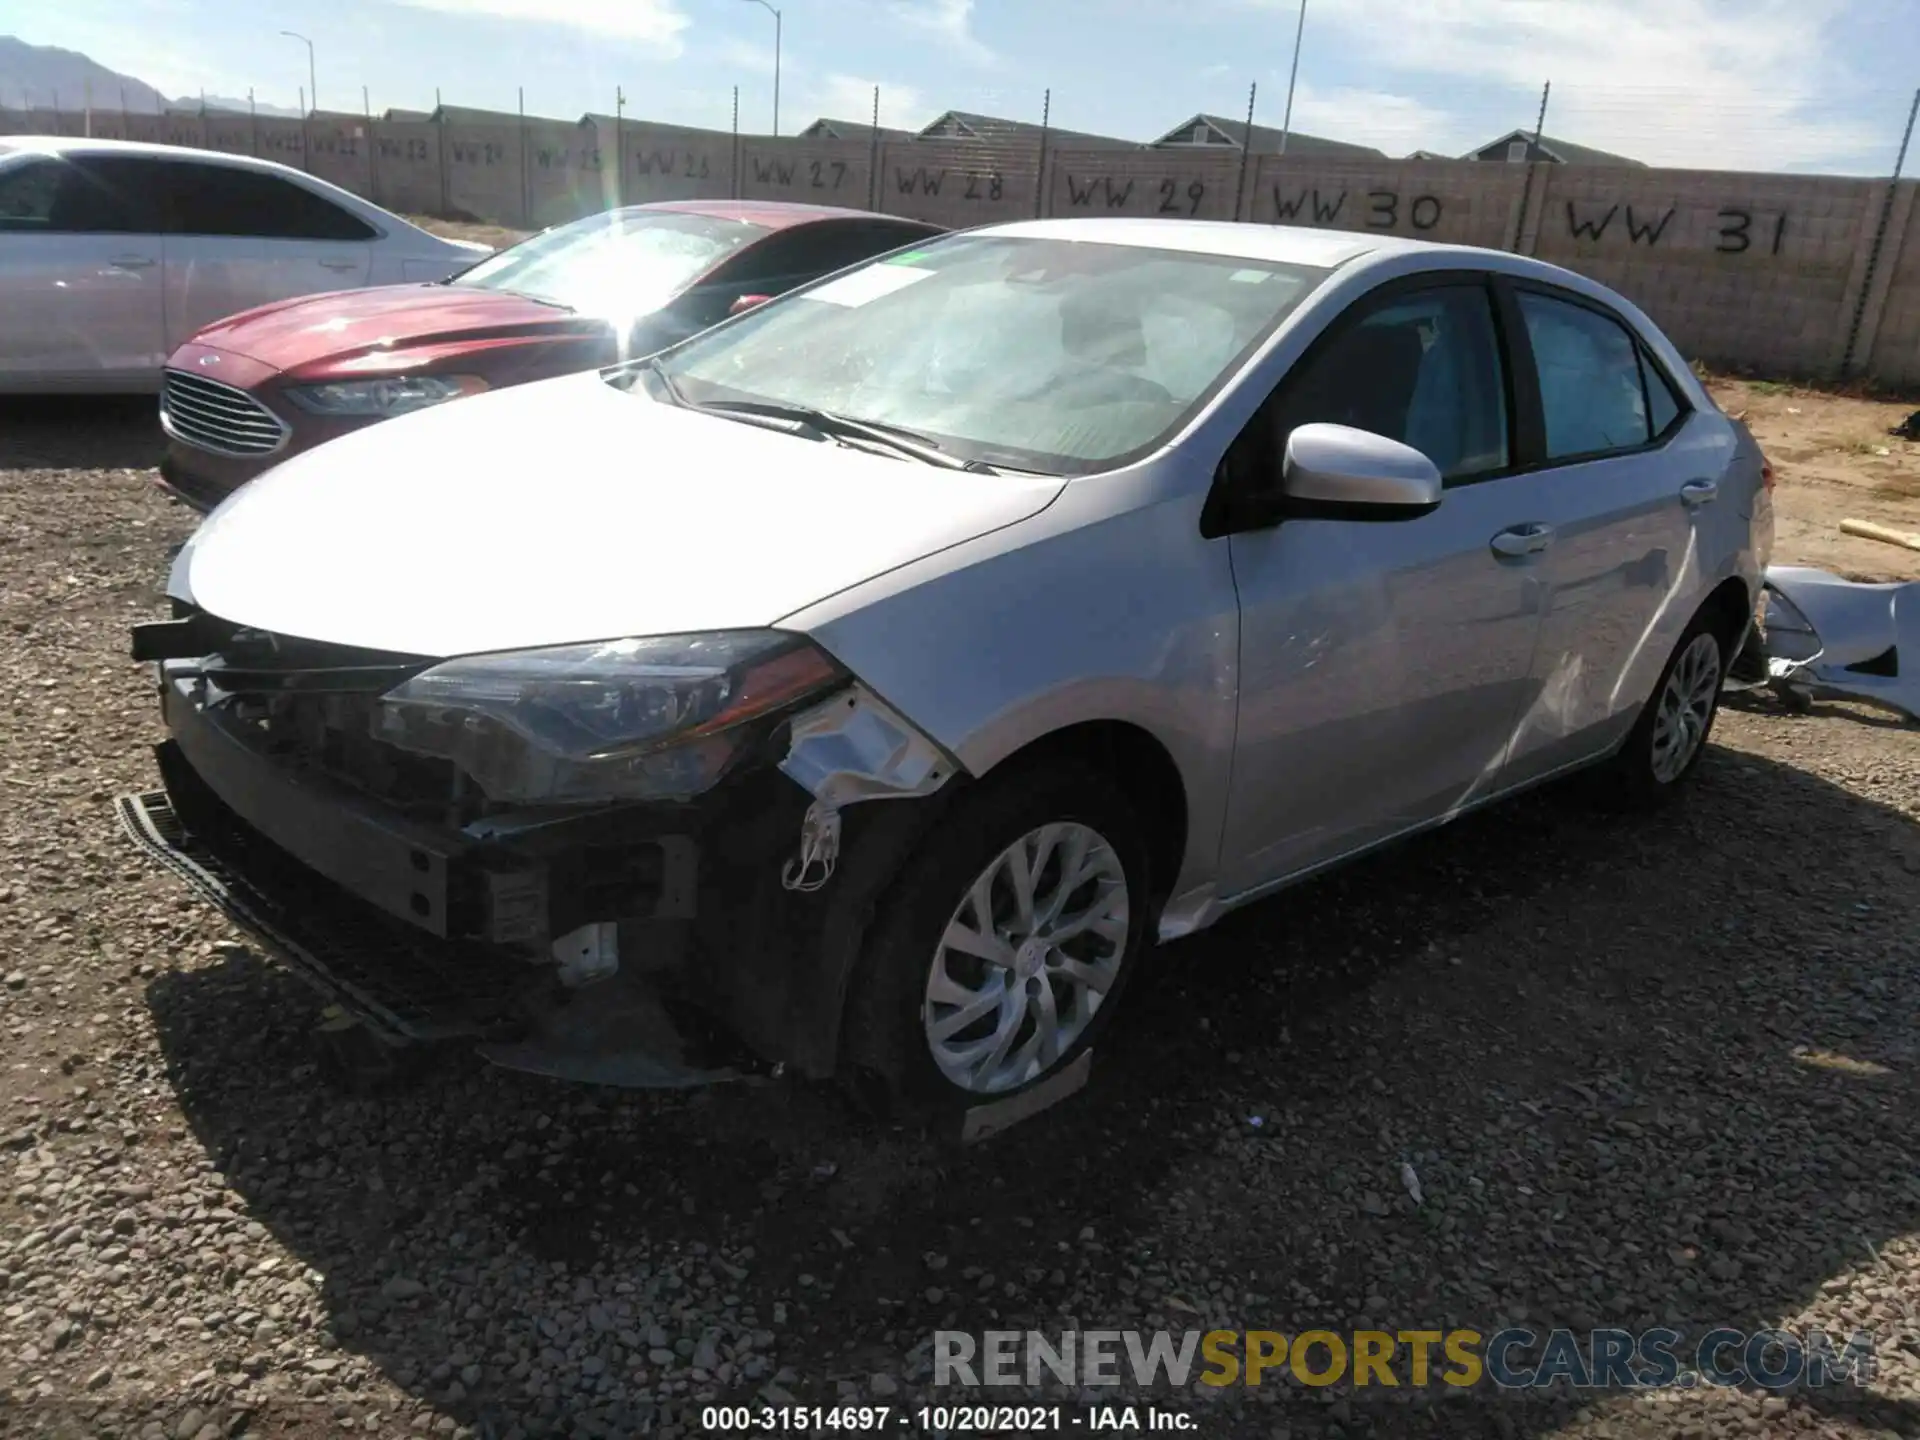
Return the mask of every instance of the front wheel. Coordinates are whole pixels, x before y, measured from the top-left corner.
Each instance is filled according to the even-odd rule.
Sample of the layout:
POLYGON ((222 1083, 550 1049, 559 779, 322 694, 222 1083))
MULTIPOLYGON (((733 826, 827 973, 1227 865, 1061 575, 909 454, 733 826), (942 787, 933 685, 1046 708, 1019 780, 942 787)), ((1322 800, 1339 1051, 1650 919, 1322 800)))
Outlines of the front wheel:
POLYGON ((1697 616, 1681 637, 1649 701, 1609 769, 1614 786, 1608 792, 1619 802, 1642 808, 1663 803, 1679 792, 1702 758, 1715 720, 1725 673, 1725 643, 1715 631, 1709 615, 1697 616))
POLYGON ((1101 777, 1076 770, 1032 771, 989 780, 945 817, 941 828, 907 865, 867 946, 850 999, 850 1046, 858 1068, 878 1081, 890 1105, 939 1112, 1012 1096, 1056 1074, 1087 1050, 1108 1022, 1145 940, 1149 918, 1146 855, 1138 821, 1124 799, 1101 777))

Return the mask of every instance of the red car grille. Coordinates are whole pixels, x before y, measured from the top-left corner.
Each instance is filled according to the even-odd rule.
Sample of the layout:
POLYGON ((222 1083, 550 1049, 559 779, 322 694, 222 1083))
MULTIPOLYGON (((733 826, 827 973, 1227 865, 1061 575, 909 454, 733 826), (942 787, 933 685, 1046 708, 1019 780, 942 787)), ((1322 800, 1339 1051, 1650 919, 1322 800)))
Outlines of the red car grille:
POLYGON ((171 368, 164 372, 161 413, 164 428, 175 438, 202 449, 223 455, 253 457, 271 454, 283 446, 290 432, 284 422, 243 390, 171 368))

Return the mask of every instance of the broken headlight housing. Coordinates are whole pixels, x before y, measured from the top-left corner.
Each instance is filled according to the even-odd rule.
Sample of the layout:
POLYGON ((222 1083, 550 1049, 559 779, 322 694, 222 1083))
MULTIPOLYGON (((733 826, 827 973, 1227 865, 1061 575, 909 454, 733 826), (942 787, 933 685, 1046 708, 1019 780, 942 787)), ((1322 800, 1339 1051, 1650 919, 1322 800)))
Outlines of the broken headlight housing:
POLYGON ((1798 666, 1817 658, 1824 647, 1811 622, 1797 606, 1778 590, 1767 584, 1762 590, 1762 609, 1760 624, 1768 657, 1798 666))
POLYGON ((845 681, 846 674, 829 656, 799 637, 776 631, 744 631, 626 639, 459 658, 430 667, 383 695, 371 719, 374 736, 409 752, 451 760, 497 803, 538 803, 687 798, 716 784, 754 732, 753 724, 845 681))

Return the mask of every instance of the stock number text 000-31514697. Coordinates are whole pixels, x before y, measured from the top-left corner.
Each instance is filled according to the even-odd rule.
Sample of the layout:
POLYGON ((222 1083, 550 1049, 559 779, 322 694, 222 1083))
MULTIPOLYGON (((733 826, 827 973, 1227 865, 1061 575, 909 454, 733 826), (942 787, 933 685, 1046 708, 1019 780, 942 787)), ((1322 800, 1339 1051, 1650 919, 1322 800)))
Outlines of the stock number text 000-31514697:
POLYGON ((711 1406, 702 1408, 701 1426, 704 1431, 736 1434, 757 1432, 882 1431, 912 1427, 921 1431, 958 1431, 1060 1433, 1066 1420, 1059 1406, 952 1406, 922 1407, 913 1411, 884 1406, 783 1406, 711 1406))

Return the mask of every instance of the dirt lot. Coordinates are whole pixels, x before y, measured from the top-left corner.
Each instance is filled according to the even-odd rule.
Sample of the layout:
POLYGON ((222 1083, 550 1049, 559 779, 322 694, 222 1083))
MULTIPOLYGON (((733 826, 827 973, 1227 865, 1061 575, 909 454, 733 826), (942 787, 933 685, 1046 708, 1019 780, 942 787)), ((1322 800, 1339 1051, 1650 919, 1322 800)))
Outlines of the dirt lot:
MULTIPOLYGON (((1561 793, 1534 796, 1259 907, 1158 957, 1076 1103, 963 1157, 854 1121, 833 1097, 801 1086, 655 1096, 562 1087, 454 1060, 389 1098, 343 1095, 317 1069, 309 997, 113 832, 109 798, 150 784, 156 718, 143 671, 125 659, 126 625, 158 613, 158 582, 189 521, 153 491, 148 406, 0 410, 0 1361, 0 1433, 148 1437, 700 1433, 699 1396, 921 1403, 936 1328, 1387 1328, 1797 1326, 1878 1332, 1872 1384, 1778 1396, 1716 1389, 1657 1399, 1265 1384, 1168 1398, 1206 1437, 1920 1435, 1920 751, 1915 732, 1864 711, 1729 709, 1690 802, 1651 823, 1606 818, 1561 793)), ((1862 513, 1920 529, 1920 458, 1883 434, 1895 410, 1744 386, 1762 437, 1782 463, 1782 554, 1857 571, 1915 574, 1920 556, 1834 540, 1832 520, 1862 513)))
POLYGON ((1842 518, 1867 520, 1909 531, 1920 529, 1920 445, 1888 433, 1914 409, 1912 405, 1826 395, 1774 384, 1717 380, 1711 388, 1727 412, 1744 415, 1754 434, 1778 468, 1780 481, 1776 544, 1777 560, 1818 566, 1855 579, 1920 579, 1920 553, 1839 533, 1842 518))

